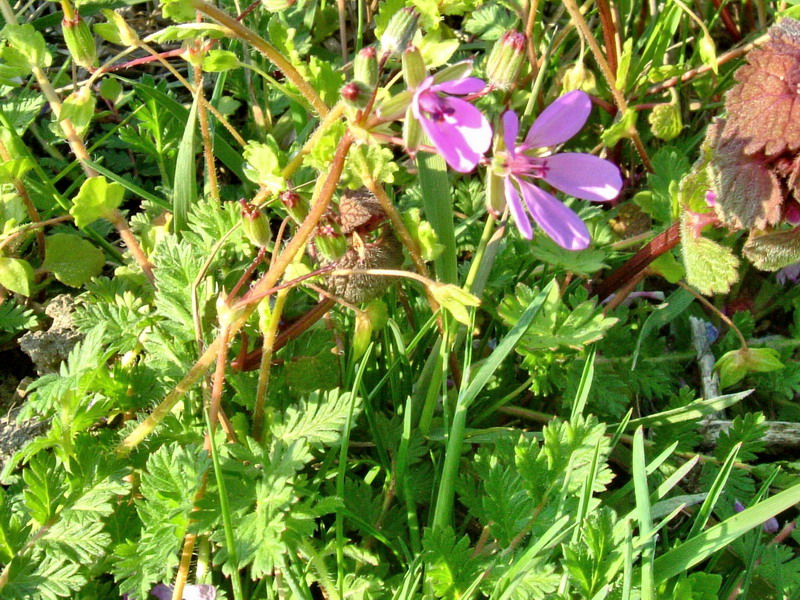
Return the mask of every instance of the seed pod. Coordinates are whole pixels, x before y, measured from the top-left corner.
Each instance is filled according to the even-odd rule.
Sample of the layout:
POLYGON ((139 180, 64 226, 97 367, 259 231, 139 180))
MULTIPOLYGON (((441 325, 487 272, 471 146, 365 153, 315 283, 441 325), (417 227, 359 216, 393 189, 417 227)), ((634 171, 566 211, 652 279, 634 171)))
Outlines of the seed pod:
POLYGON ((383 34, 380 39, 381 47, 385 53, 397 54, 405 50, 413 38, 418 28, 420 14, 416 8, 412 7, 404 7, 392 16, 383 34))
POLYGON ((525 48, 527 40, 525 35, 516 31, 507 31, 494 45, 487 60, 486 73, 489 82, 494 88, 506 89, 516 82, 520 74, 525 58, 525 48))
POLYGON ((378 82, 378 71, 377 52, 373 46, 367 46, 360 51, 356 56, 354 60, 354 79, 361 82, 370 87, 376 86, 378 82))
POLYGON ((262 4, 268 12, 279 12, 287 9, 295 4, 297 0, 262 0, 262 4))
POLYGON ((78 66, 86 68, 93 68, 97 66, 97 51, 92 33, 88 25, 81 17, 76 10, 72 19, 63 18, 62 23, 62 29, 64 40, 68 50, 74 61, 78 66))
MULTIPOLYGON (((371 269, 398 269, 402 266, 404 258, 401 244, 392 231, 386 228, 380 238, 373 243, 364 244, 361 250, 350 247, 342 258, 335 262, 336 269, 366 270, 371 269)), ((355 304, 369 301, 382 295, 386 289, 394 283, 393 278, 382 276, 361 274, 332 276, 328 281, 328 288, 332 293, 346 301, 355 304)))
POLYGON ((344 255, 347 250, 347 242, 344 236, 331 224, 322 224, 317 227, 315 232, 314 243, 318 253, 324 259, 329 262, 335 261, 344 255))

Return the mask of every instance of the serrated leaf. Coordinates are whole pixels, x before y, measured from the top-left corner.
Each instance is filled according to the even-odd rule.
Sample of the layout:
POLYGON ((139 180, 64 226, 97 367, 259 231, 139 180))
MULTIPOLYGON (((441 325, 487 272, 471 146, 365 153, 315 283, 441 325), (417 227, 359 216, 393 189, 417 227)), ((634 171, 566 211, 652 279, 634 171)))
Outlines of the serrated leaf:
POLYGON ((11 24, 6 24, 4 28, 0 32, 0 36, 8 42, 9 46, 21 54, 27 61, 30 66, 35 66, 41 68, 48 67, 52 61, 52 57, 47 49, 44 37, 30 24, 21 25, 11 24))
POLYGON ((653 135, 662 140, 669 141, 673 139, 679 135, 683 128, 683 124, 680 107, 677 103, 660 104, 653 108, 648 118, 653 135))
POLYGON ((703 294, 708 295, 728 292, 732 284, 738 280, 738 273, 739 261, 730 249, 702 236, 696 238, 693 232, 686 227, 685 212, 681 222, 681 249, 687 282, 703 294))
POLYGON ((46 248, 45 259, 42 268, 53 273, 60 282, 73 287, 79 287, 83 285, 93 277, 99 275, 102 270, 105 260, 103 252, 87 241, 75 235, 63 233, 57 233, 46 238, 46 248))
POLYGON ((233 52, 225 50, 211 49, 203 60, 202 67, 204 71, 211 72, 222 72, 237 68, 241 65, 238 58, 233 52))
POLYGON ((739 83, 728 92, 726 99, 728 121, 725 127, 725 137, 740 139, 742 151, 749 155, 762 151, 769 156, 800 147, 800 103, 797 98, 798 68, 800 61, 800 22, 792 19, 785 19, 768 30, 770 40, 747 54, 748 63, 735 72, 735 77, 739 83))
POLYGON ((531 254, 537 259, 545 263, 573 273, 584 275, 590 275, 608 266, 604 261, 607 256, 605 251, 591 248, 579 251, 573 251, 564 249, 547 236, 536 236, 530 246, 531 254))
POLYGON ((338 441, 342 429, 351 409, 351 405, 355 403, 353 410, 354 417, 360 413, 361 407, 360 397, 353 399, 350 393, 340 393, 338 389, 323 393, 314 392, 306 399, 302 400, 298 406, 289 408, 281 421, 274 426, 272 433, 275 438, 280 439, 287 443, 300 438, 305 438, 308 443, 313 446, 324 445, 331 445, 338 441))
POLYGON ((108 183, 105 177, 99 176, 87 178, 81 186, 79 191, 73 200, 73 204, 69 212, 74 218, 77 227, 82 228, 98 219, 110 216, 112 212, 120 206, 124 195, 124 187, 117 183, 108 183))
POLYGON ((428 566, 426 571, 428 579, 438 597, 450 599, 460 598, 478 572, 478 565, 472 551, 469 538, 466 534, 458 540, 454 531, 449 527, 445 529, 427 529, 423 541, 423 545, 428 566))
POLYGON ((724 122, 716 121, 708 127, 704 144, 710 148, 711 158, 708 164, 708 174, 717 197, 715 208, 718 216, 723 223, 732 228, 753 228, 762 229, 779 222, 782 216, 783 193, 779 181, 767 164, 767 158, 760 154, 751 155, 746 153, 747 138, 729 138, 723 131, 724 122))
POLYGON ((775 271, 800 261, 800 229, 795 228, 791 230, 763 232, 751 231, 742 251, 744 256, 757 268, 767 271, 775 271))
POLYGON ((34 280, 34 271, 30 264, 24 260, 4 257, 0 257, 0 285, 10 291, 26 297, 30 295, 34 280))

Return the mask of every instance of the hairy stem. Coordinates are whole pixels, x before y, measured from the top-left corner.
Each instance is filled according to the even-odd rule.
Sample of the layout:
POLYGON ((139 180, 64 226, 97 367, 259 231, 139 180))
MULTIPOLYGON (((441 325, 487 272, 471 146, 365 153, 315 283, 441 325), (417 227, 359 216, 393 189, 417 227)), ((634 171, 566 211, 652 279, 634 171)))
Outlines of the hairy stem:
POLYGON ((202 0, 191 0, 192 6, 198 11, 230 29, 234 34, 254 47, 273 63, 298 90, 320 116, 328 115, 329 109, 313 87, 277 49, 259 35, 241 23, 234 17, 202 0))
MULTIPOLYGON (((331 166, 324 184, 320 189, 308 215, 282 253, 277 257, 269 270, 252 290, 257 294, 275 285, 298 253, 304 249, 307 242, 320 220, 328 209, 342 173, 346 157, 352 144, 352 138, 346 133, 340 141, 335 152, 331 166)), ((117 454, 123 456, 129 454, 142 440, 146 438, 167 415, 188 390, 201 378, 216 358, 219 346, 223 343, 219 335, 208 347, 188 373, 142 423, 133 430, 116 448, 117 454)), ((253 304, 246 307, 230 326, 229 335, 233 336, 241 329, 257 306, 253 304)))

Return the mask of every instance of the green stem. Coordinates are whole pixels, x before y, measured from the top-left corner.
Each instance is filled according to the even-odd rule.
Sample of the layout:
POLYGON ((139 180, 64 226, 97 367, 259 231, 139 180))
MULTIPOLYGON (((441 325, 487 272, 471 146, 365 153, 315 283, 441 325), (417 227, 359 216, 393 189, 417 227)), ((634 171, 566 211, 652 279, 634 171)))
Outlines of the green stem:
POLYGON ((276 66, 307 100, 320 116, 328 115, 329 109, 313 87, 277 49, 259 35, 241 23, 234 17, 202 0, 190 0, 193 8, 225 26, 240 38, 255 48, 263 54, 276 66))
POLYGON ((210 417, 206 410, 205 414, 208 436, 215 476, 217 482, 218 492, 229 561, 231 566, 231 581, 235 600, 244 600, 238 565, 238 560, 234 533, 226 488, 222 472, 210 417))

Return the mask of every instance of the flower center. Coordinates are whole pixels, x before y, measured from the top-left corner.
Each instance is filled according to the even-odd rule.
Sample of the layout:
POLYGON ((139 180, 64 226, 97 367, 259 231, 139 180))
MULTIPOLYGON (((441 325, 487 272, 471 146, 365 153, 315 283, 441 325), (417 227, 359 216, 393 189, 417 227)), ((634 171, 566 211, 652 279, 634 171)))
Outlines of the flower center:
POLYGON ((455 113, 455 109, 448 103, 446 98, 441 97, 434 92, 427 91, 420 94, 419 99, 419 106, 423 113, 431 120, 438 122, 444 121, 446 117, 451 116, 455 113))
POLYGON ((532 157, 522 153, 518 153, 514 156, 507 156, 505 163, 505 167, 509 173, 518 176, 533 178, 542 178, 546 177, 549 171, 549 167, 547 163, 547 158, 532 157))

